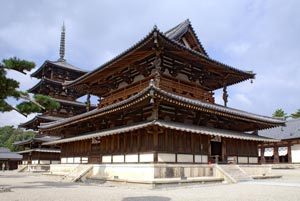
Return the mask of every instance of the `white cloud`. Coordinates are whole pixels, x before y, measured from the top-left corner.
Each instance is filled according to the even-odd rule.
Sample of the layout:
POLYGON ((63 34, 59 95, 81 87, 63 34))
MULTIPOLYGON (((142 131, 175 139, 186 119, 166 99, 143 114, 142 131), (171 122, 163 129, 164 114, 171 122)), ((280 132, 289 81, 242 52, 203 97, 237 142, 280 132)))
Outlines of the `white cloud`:
MULTIPOLYGON (((62 1, 42 1, 38 3, 29 0, 25 1, 15 1, 1 2, 0 25, 0 55, 5 58, 9 56, 17 56, 25 59, 34 60, 39 66, 45 59, 54 60, 58 58, 60 27, 64 20, 67 26, 66 46, 66 57, 69 62, 84 69, 92 70, 129 47, 145 36, 156 23, 163 32, 187 18, 189 18, 199 38, 211 57, 227 64, 246 70, 253 70, 257 75, 253 85, 247 82, 228 87, 230 97, 229 106, 257 113, 271 115, 276 108, 283 107, 289 114, 299 108, 300 90, 297 83, 300 78, 300 64, 298 60, 300 53, 299 39, 300 31, 300 1, 292 0, 282 3, 282 1, 241 0, 189 1, 175 1, 171 0, 161 1, 157 0, 149 1, 93 1, 83 2, 78 0, 62 1), (113 11, 114 16, 110 17, 113 11)), ((36 82, 30 79, 22 81, 21 89, 27 89, 36 82)), ((216 97, 216 102, 223 102, 218 91, 216 97)))
POLYGON ((36 115, 34 114, 28 115, 28 117, 26 117, 22 115, 15 111, 9 111, 11 112, 0 113, 0 127, 3 126, 8 125, 12 125, 16 127, 21 123, 23 123, 30 120, 31 119, 36 115))

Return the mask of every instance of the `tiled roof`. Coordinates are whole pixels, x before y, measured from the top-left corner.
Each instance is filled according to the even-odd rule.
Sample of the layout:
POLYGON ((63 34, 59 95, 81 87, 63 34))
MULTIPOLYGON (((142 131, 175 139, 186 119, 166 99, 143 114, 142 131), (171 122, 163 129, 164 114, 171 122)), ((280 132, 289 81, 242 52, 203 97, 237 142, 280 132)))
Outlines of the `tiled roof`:
POLYGON ((164 33, 169 39, 174 40, 178 42, 178 41, 190 28, 193 33, 200 47, 204 54, 204 55, 208 57, 208 55, 201 43, 197 36, 197 35, 192 26, 190 21, 188 19, 181 23, 169 30, 164 33))
POLYGON ((242 117, 259 121, 265 122, 269 124, 273 124, 284 125, 285 121, 278 119, 273 118, 259 115, 239 110, 215 104, 209 103, 194 99, 184 97, 171 93, 165 91, 155 86, 153 81, 150 81, 150 85, 140 92, 134 95, 127 99, 110 105, 102 108, 98 108, 89 112, 88 112, 68 118, 61 120, 53 122, 41 124, 39 128, 45 129, 64 126, 68 124, 71 124, 76 122, 83 121, 92 116, 100 116, 116 110, 120 110, 124 108, 139 102, 143 100, 149 96, 151 89, 159 95, 160 94, 159 98, 163 98, 166 97, 178 101, 179 104, 185 104, 195 106, 199 108, 202 108, 206 110, 216 111, 220 113, 224 113, 229 115, 242 117))
POLYGON ((58 153, 62 152, 58 149, 51 149, 41 148, 38 148, 34 149, 30 149, 22 151, 17 152, 20 153, 18 154, 33 152, 39 152, 54 153, 58 153))
POLYGON ((39 76, 38 75, 47 64, 53 65, 58 67, 61 68, 68 70, 84 73, 88 72, 86 71, 81 69, 70 64, 64 60, 63 61, 57 60, 59 61, 52 61, 46 60, 35 72, 30 75, 33 77, 39 76))
POLYGON ((286 126, 284 126, 268 129, 262 130, 257 133, 261 136, 269 137, 282 140, 287 139, 300 138, 300 117, 299 119, 295 119, 286 121, 286 126))
POLYGON ((83 140, 91 139, 95 137, 101 137, 111 135, 120 134, 144 128, 151 126, 157 126, 169 129, 182 131, 192 133, 223 137, 228 138, 247 140, 258 141, 272 142, 276 142, 277 140, 269 138, 258 136, 251 134, 227 130, 198 126, 187 124, 174 122, 170 122, 158 120, 153 120, 155 121, 141 122, 136 124, 119 127, 109 129, 101 131, 98 131, 91 133, 75 137, 67 138, 55 141, 43 143, 43 145, 49 145, 58 144, 83 140))
POLYGON ((60 137, 46 136, 42 136, 44 137, 36 137, 25 140, 19 141, 17 141, 12 144, 17 145, 27 144, 34 141, 43 142, 48 142, 60 139, 60 137))
POLYGON ((22 155, 12 152, 8 149, 4 147, 0 147, 0 160, 20 160, 22 159, 22 155))

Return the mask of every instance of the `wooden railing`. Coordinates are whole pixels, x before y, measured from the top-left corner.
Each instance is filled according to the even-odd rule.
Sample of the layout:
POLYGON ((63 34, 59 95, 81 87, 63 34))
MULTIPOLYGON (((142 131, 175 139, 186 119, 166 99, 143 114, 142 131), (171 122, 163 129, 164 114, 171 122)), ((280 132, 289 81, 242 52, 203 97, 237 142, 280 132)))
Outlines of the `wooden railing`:
POLYGON ((108 94, 106 94, 104 99, 103 99, 98 107, 100 108, 117 102, 124 100, 135 94, 136 94, 144 89, 148 86, 151 79, 153 79, 153 75, 149 77, 144 79, 133 84, 122 88, 114 91, 108 94))
POLYGON ((182 81, 171 78, 171 77, 164 76, 160 78, 159 87, 164 90, 167 91, 172 92, 179 95, 190 98, 196 99, 207 102, 214 103, 213 93, 212 95, 212 93, 194 85, 195 86, 193 86, 182 81))

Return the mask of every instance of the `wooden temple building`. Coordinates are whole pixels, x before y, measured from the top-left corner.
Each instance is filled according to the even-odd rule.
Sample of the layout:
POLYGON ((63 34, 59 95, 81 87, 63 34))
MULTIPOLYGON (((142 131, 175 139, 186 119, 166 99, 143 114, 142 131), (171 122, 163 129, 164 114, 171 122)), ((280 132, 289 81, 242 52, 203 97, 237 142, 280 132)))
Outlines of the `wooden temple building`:
POLYGON ((28 90, 29 93, 47 95, 60 104, 59 109, 50 110, 46 110, 41 114, 36 115, 33 119, 19 125, 21 127, 34 130, 38 132, 37 136, 29 140, 20 141, 15 143, 16 146, 20 146, 23 150, 23 151, 18 152, 23 155, 23 164, 45 164, 58 163, 60 160, 60 149, 56 146, 52 146, 42 145, 43 142, 48 142, 52 140, 57 140, 58 138, 41 134, 38 130, 38 126, 43 123, 51 122, 64 119, 76 115, 84 113, 89 110, 96 108, 93 105, 77 101, 78 98, 86 94, 86 93, 73 90, 74 89, 64 89, 63 84, 65 82, 74 80, 88 72, 86 72, 68 63, 64 57, 65 53, 65 27, 63 26, 61 34, 60 49, 60 58, 56 61, 45 61, 31 76, 41 80, 34 86, 28 90))
POLYGON ((278 142, 263 142, 259 144, 259 150, 258 148, 260 163, 300 163, 300 119, 294 119, 286 121, 286 126, 282 126, 270 129, 262 130, 258 132, 258 135, 273 138, 279 140, 278 142))
POLYGON ((258 164, 258 144, 262 142, 274 142, 278 140, 257 135, 258 130, 276 127, 284 125, 284 121, 227 107, 228 98, 227 87, 244 81, 254 79, 256 75, 249 71, 240 70, 215 60, 209 56, 200 42, 189 20, 186 20, 163 34, 155 25, 152 31, 141 40, 131 47, 111 60, 92 71, 72 81, 64 82, 65 89, 82 94, 91 94, 99 97, 100 101, 97 108, 88 112, 48 123, 41 124, 39 127, 41 134, 61 137, 61 139, 43 144, 61 146, 61 163, 81 163, 100 164, 99 168, 119 168, 111 175, 118 175, 118 172, 126 172, 130 164, 140 167, 137 171, 150 166, 149 164, 170 164, 179 168, 184 164, 198 165, 199 166, 214 162, 223 163, 258 164), (224 106, 215 103, 214 90, 223 89, 224 106))

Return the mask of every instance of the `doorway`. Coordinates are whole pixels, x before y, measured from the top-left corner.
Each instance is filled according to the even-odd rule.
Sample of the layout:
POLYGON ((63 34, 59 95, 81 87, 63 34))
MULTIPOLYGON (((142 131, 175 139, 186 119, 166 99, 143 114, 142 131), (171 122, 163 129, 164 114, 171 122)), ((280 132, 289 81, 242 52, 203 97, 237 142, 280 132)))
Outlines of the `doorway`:
POLYGON ((210 141, 211 145, 211 152, 212 162, 217 163, 221 161, 222 153, 222 144, 221 140, 212 140, 210 141))

